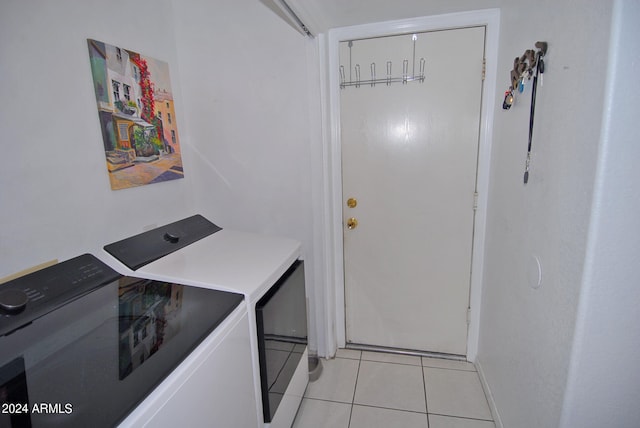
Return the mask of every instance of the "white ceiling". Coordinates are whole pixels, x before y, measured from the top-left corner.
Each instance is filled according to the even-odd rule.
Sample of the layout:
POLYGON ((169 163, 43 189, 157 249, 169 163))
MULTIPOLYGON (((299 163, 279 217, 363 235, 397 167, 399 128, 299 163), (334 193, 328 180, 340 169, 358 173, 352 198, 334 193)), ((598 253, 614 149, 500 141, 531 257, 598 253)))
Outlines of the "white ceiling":
MULTIPOLYGON (((286 3, 307 26, 313 34, 323 33, 332 28, 342 27, 355 25, 439 14, 481 9, 499 6, 502 0, 285 0, 286 3)), ((259 0, 266 4, 271 1, 276 3, 280 0, 259 0)))

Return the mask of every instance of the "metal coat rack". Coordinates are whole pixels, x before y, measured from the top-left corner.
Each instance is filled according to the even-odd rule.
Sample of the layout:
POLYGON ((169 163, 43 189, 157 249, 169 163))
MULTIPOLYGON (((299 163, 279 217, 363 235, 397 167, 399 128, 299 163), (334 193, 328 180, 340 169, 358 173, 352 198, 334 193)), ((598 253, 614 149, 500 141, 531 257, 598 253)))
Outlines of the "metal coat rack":
MULTIPOLYGON (((353 75, 351 64, 349 67, 349 81, 347 78, 344 65, 340 65, 340 88, 343 89, 350 86, 358 88, 362 85, 368 85, 373 87, 377 84, 384 84, 389 86, 393 83, 399 83, 406 84, 409 82, 419 82, 421 83, 425 81, 425 68, 426 62, 425 58, 420 58, 417 63, 418 67, 418 72, 416 75, 416 57, 415 48, 417 37, 414 33, 412 38, 413 44, 412 70, 409 73, 409 59, 404 59, 402 63, 402 75, 394 77, 392 73, 392 61, 386 61, 386 74, 382 77, 377 77, 376 70, 376 62, 370 64, 370 79, 363 79, 361 75, 361 69, 360 64, 356 64, 353 68, 353 75)), ((349 61, 351 62, 351 51, 353 47, 353 41, 348 41, 349 53, 349 61)))

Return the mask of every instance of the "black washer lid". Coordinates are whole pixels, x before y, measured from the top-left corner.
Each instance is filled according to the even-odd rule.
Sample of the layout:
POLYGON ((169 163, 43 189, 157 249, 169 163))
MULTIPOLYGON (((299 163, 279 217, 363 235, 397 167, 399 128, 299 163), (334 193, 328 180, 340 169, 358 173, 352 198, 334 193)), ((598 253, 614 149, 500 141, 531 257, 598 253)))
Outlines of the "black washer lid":
POLYGON ((178 221, 104 246, 104 250, 131 269, 136 270, 154 261, 189 245, 222 229, 199 214, 178 221))

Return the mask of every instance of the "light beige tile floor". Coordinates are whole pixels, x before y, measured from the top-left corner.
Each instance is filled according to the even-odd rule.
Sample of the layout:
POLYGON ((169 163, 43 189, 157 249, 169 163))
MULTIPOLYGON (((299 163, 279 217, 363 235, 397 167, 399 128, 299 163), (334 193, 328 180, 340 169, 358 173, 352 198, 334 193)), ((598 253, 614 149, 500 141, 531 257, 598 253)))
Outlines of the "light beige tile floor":
POLYGON ((334 359, 322 361, 323 367, 321 376, 317 381, 309 383, 294 423, 293 428, 495 428, 480 380, 473 364, 459 361, 345 349, 340 349, 334 359))

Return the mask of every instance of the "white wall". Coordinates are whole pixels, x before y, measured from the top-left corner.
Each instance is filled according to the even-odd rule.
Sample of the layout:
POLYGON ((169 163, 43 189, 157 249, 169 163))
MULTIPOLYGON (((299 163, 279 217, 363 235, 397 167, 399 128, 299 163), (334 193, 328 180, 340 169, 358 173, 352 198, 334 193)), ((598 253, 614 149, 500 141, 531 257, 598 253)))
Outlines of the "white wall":
POLYGON ((4 0, 0 4, 0 117, 2 165, 0 177, 0 277, 55 258, 63 260, 87 251, 93 252, 105 244, 141 231, 145 225, 166 223, 191 214, 193 209, 189 196, 193 180, 193 153, 183 138, 183 158, 187 178, 128 190, 111 191, 106 166, 93 86, 86 39, 92 38, 140 52, 169 63, 178 116, 178 131, 185 130, 183 110, 171 12, 169 1, 144 0, 133 2, 118 0, 108 2, 93 0, 84 1, 4 0))
POLYGON ((585 270, 573 346, 571 364, 561 423, 562 428, 594 428, 608 426, 620 428, 637 427, 640 422, 640 370, 636 369, 640 349, 640 325, 639 321, 640 291, 637 269, 640 264, 640 235, 637 224, 640 207, 640 170, 637 165, 640 155, 637 134, 637 122, 640 112, 637 96, 640 91, 640 83, 637 76, 640 71, 640 31, 637 24, 640 20, 640 4, 634 0, 617 1, 614 10, 613 33, 610 46, 608 78, 599 157, 585 270))
MULTIPOLYGON (((585 326, 577 311, 583 288, 583 277, 593 259, 586 258, 596 167, 598 159, 612 3, 587 0, 579 2, 546 0, 535 2, 516 0, 449 3, 442 1, 426 2, 403 1, 395 3, 327 0, 315 24, 323 29, 421 15, 429 15, 498 6, 501 10, 499 75, 502 87, 495 94, 496 104, 485 258, 478 364, 491 396, 499 426, 524 428, 559 426, 564 400, 569 428, 580 410, 596 402, 587 390, 575 397, 570 396, 583 384, 576 381, 595 365, 603 372, 602 352, 594 361, 583 361, 579 369, 573 369, 583 341, 592 350, 602 342, 582 330, 585 326), (530 181, 525 187, 522 182, 526 154, 531 84, 508 113, 500 109, 514 59, 539 40, 549 42, 546 74, 538 95, 530 181), (541 260, 542 284, 538 290, 529 285, 536 280, 535 255, 541 260), (576 374, 569 377, 570 366, 576 374), (573 345, 574 336, 580 345, 573 345)), ((610 320, 608 314, 629 306, 618 307, 617 300, 599 315, 612 326, 624 319, 630 323, 628 311, 618 320, 610 320)), ((614 345, 634 337, 631 332, 617 334, 614 345)), ((312 10, 317 1, 305 8, 292 1, 302 12, 312 10)), ((611 386, 606 393, 616 393, 611 386)), ((326 312, 331 319, 331 307, 326 312)), ((621 377, 621 368, 615 378, 621 377)))
POLYGON ((85 252, 98 253, 103 245, 142 231, 150 225, 161 225, 198 212, 223 227, 291 237, 302 241, 312 295, 313 270, 311 190, 311 158, 307 51, 315 46, 256 0, 202 1, 143 0, 135 2, 7 0, 0 4, 0 90, 4 98, 0 106, 3 166, 0 170, 0 277, 55 258, 63 260, 85 252), (144 53, 169 63, 185 174, 184 179, 117 191, 110 190, 88 56, 87 37, 144 53))
MULTIPOLYGON (((52 258, 65 259, 142 230, 145 225, 162 224, 198 211, 224 227, 284 235, 302 240, 307 260, 323 259, 313 248, 312 230, 319 239, 311 220, 323 207, 317 186, 323 173, 320 144, 307 83, 318 83, 310 53, 316 46, 282 22, 259 2, 250 0, 207 2, 203 0, 82 1, 4 0, 0 5, 0 119, 2 158, 0 181, 0 277, 52 258), (87 37, 139 51, 170 63, 186 179, 113 192, 109 188, 86 45, 87 37)), ((631 261, 638 248, 630 212, 637 212, 638 203, 625 204, 637 195, 630 186, 638 168, 625 162, 638 158, 628 122, 621 126, 611 116, 602 142, 606 161, 599 166, 595 198, 592 202, 599 146, 612 4, 596 0, 570 1, 465 1, 468 9, 501 6, 500 68, 506 89, 513 59, 538 40, 548 40, 547 72, 539 92, 530 183, 524 187, 522 179, 527 140, 529 91, 522 95, 510 111, 496 110, 480 343, 478 359, 504 427, 558 427, 564 402, 563 427, 582 426, 600 396, 615 396, 618 390, 613 381, 622 381, 632 401, 637 395, 638 380, 625 372, 631 360, 612 369, 603 363, 603 350, 623 351, 626 359, 637 354, 637 288, 631 261), (540 256, 543 272, 542 286, 537 291, 528 286, 533 254, 540 256), (601 395, 590 394, 605 381, 601 395), (590 227, 592 203, 596 211, 590 227)), ((460 11, 444 1, 428 7, 417 1, 411 10, 369 21, 460 11)), ((618 109, 613 101, 606 105, 616 116, 634 104, 628 97, 618 109)), ((618 93, 628 89, 621 76, 614 74, 618 93)), ((637 52, 636 32, 625 46, 637 52)), ((367 11, 383 9, 377 1, 367 11)), ((318 288, 325 278, 314 274, 318 288)), ((629 412, 634 401, 623 402, 629 412)), ((354 7, 349 16, 361 16, 354 7)), ((502 89, 495 95, 501 105, 502 89)))
MULTIPOLYGON (((559 425, 567 387, 568 373, 575 350, 572 346, 585 267, 603 104, 611 9, 611 3, 594 0, 563 1, 487 0, 464 5, 468 10, 499 6, 501 10, 499 74, 500 90, 495 92, 496 104, 487 229, 479 349, 477 361, 490 392, 499 425, 507 427, 553 427, 559 425), (549 42, 546 73, 538 94, 530 180, 526 187, 522 182, 527 146, 531 84, 508 113, 501 109, 503 93, 510 83, 509 74, 514 60, 540 39, 549 42), (529 285, 536 280, 535 255, 542 265, 542 285, 536 290, 529 285)), ((417 4, 411 0, 386 5, 381 2, 367 2, 365 9, 358 8, 365 2, 355 0, 348 2, 328 1, 320 25, 327 28, 412 16, 407 9, 425 15, 454 12, 459 5, 439 1, 417 4)))
POLYGON ((195 204, 198 210, 216 220, 224 227, 282 235, 301 239, 306 237, 310 211, 309 145, 306 52, 307 40, 293 29, 283 24, 275 14, 256 0, 232 0, 212 2, 204 0, 174 1, 177 47, 184 99, 187 136, 197 156, 192 170, 195 176, 195 204))
POLYGON ((315 349, 314 253, 312 240, 311 131, 307 53, 314 43, 286 24, 266 6, 255 0, 175 0, 173 8, 178 59, 184 100, 184 113, 188 140, 195 155, 189 171, 193 176, 194 209, 223 227, 289 237, 301 241, 306 270, 308 295, 310 299, 310 346, 315 349))
POLYGON ((499 99, 495 119, 482 307, 482 315, 478 362, 492 395, 500 419, 505 427, 558 427, 565 390, 584 265, 599 140, 611 12, 611 3, 594 0, 580 2, 579 8, 573 1, 503 1, 499 68, 502 72, 504 89, 495 95, 499 99), (507 88, 514 58, 533 46, 538 39, 549 42, 543 86, 538 88, 530 179, 526 186, 522 183, 528 141, 530 88, 516 96, 517 102, 508 112, 501 109, 503 91, 507 88), (542 284, 538 290, 530 286, 535 280, 534 256, 539 256, 542 268, 542 284))

